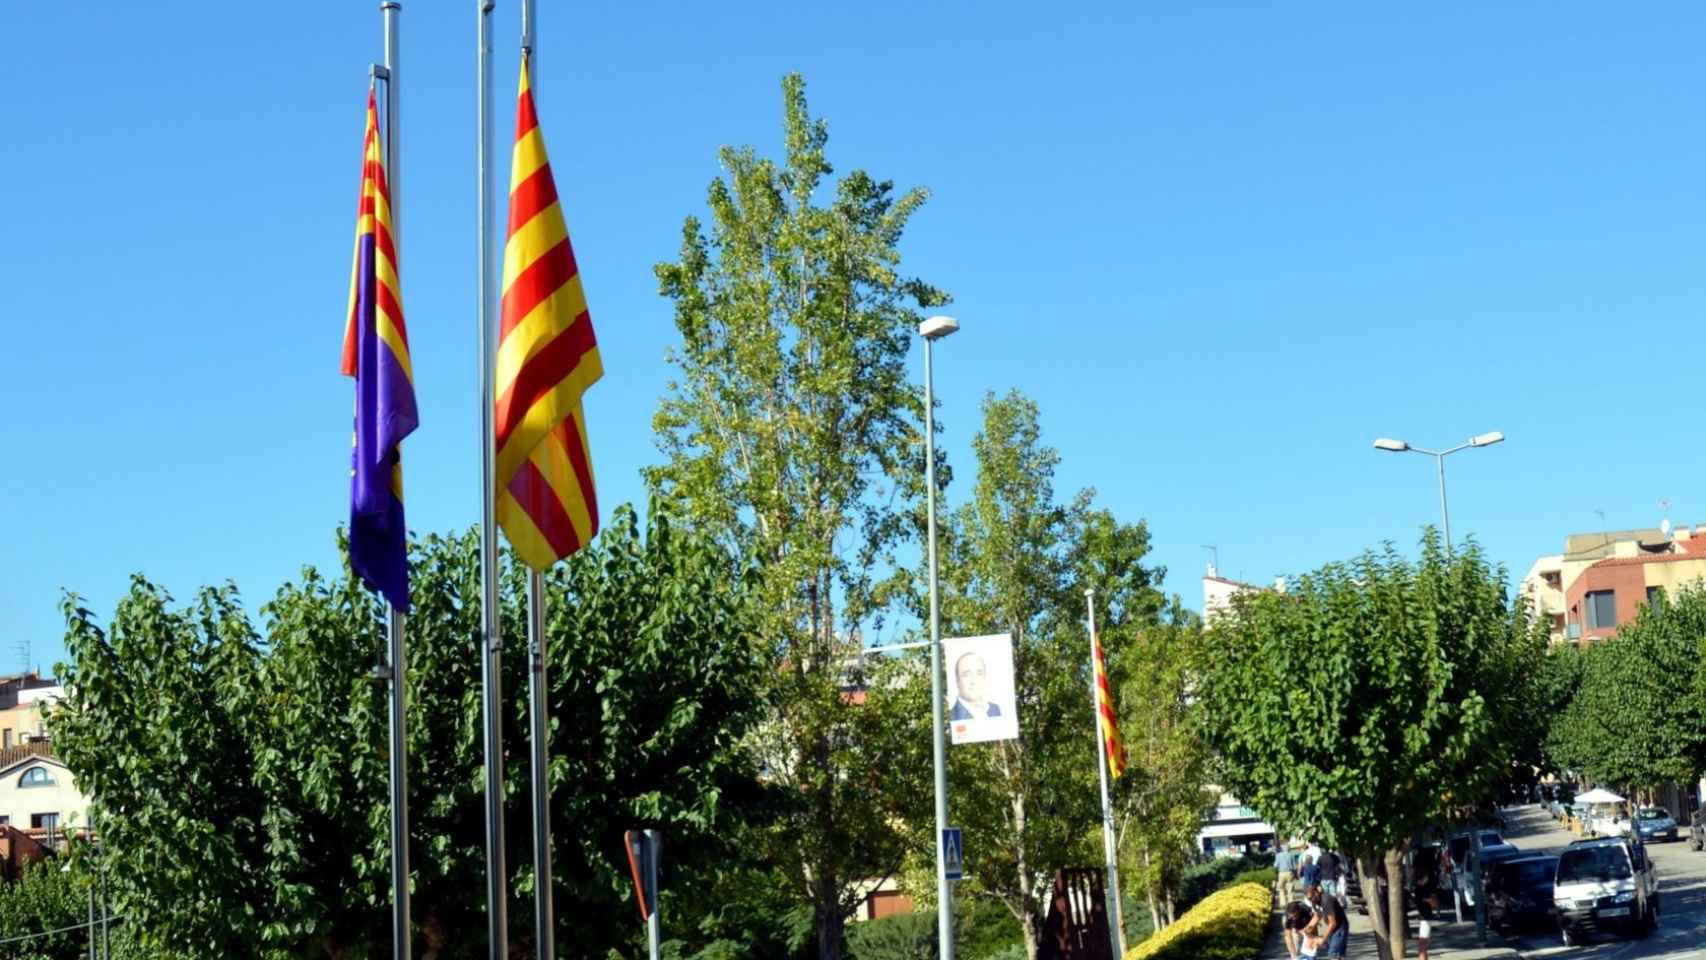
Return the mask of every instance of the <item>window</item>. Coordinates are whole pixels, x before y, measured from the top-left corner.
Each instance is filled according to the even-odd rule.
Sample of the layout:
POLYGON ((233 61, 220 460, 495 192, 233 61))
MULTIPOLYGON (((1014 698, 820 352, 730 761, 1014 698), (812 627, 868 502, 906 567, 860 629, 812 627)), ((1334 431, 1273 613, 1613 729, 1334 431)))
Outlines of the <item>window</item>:
POLYGON ((1656 609, 1663 605, 1665 598, 1664 588, 1660 586, 1648 586, 1646 589, 1646 598, 1649 606, 1656 609))
POLYGON ((19 781, 19 786, 25 788, 55 786, 57 781, 46 768, 41 766, 35 766, 25 771, 19 781))
POLYGON ((10 748, 13 744, 13 729, 7 728, 0 732, 0 747, 10 748))
POLYGON ((31 829, 53 830, 57 828, 59 817, 59 813, 31 813, 31 829))
POLYGON ((9 827, 10 819, 8 815, 0 815, 0 827, 9 827))
POLYGON ((1616 624, 1615 599, 1615 590, 1587 592, 1585 599, 1587 608, 1588 629, 1613 628, 1616 624))

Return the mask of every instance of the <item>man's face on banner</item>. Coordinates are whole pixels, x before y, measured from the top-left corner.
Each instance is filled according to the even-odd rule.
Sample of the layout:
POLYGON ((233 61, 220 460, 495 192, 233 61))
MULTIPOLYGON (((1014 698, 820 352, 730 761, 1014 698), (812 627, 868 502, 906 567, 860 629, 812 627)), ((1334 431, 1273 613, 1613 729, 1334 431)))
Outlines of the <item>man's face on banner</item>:
POLYGON ((985 663, 981 656, 975 653, 968 653, 959 658, 956 664, 956 678, 960 700, 975 704, 984 702, 987 670, 985 663))

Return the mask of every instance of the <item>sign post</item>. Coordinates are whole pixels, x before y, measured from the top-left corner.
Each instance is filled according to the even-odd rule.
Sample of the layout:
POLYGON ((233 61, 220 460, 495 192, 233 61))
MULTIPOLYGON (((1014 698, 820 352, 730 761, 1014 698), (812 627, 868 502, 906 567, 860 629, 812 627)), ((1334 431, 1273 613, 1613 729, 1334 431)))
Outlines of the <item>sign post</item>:
POLYGON ((661 857, 661 834, 654 829, 626 831, 624 835, 631 873, 642 917, 647 923, 650 960, 659 960, 661 945, 661 929, 657 907, 658 883, 658 870, 661 857))

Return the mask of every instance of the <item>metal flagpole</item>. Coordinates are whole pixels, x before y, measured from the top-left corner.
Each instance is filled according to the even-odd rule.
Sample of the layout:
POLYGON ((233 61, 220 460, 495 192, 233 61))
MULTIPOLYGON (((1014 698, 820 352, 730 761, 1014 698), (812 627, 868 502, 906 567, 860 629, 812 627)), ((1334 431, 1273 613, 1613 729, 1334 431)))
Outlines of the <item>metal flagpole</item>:
POLYGON ((1123 920, 1116 862, 1116 849, 1109 786, 1105 739, 1103 735, 1101 711, 1102 702, 1100 685, 1097 678, 1097 643, 1094 592, 1092 588, 1085 591, 1091 642, 1091 681, 1096 739, 1096 755, 1100 782, 1105 855, 1109 901, 1110 936, 1115 958, 1124 956, 1123 920))
MULTIPOLYGON (((411 923, 407 762, 406 757, 406 688, 405 615, 387 604, 389 720, 390 839, 392 856, 393 958, 407 960, 411 957, 411 923)), ((393 249, 400 250, 400 153, 397 91, 400 2, 388 0, 381 3, 384 31, 385 87, 384 139, 393 249)))
MULTIPOLYGON (((549 807, 549 745, 548 690, 546 670, 545 605, 544 575, 539 571, 529 570, 528 586, 530 762, 534 880, 536 956, 542 960, 554 958, 554 908, 549 807)), ((533 0, 521 0, 521 52, 525 67, 530 73, 530 87, 534 81, 536 13, 533 0)))
POLYGON ((480 399, 482 431, 481 452, 482 517, 481 530, 482 599, 482 709, 485 773, 488 939, 490 960, 508 960, 507 881, 504 841, 502 733, 501 722, 501 651, 497 533, 495 518, 494 460, 495 456, 493 337, 496 299, 492 238, 493 208, 491 172, 492 133, 490 16, 494 0, 477 0, 478 256, 480 399))

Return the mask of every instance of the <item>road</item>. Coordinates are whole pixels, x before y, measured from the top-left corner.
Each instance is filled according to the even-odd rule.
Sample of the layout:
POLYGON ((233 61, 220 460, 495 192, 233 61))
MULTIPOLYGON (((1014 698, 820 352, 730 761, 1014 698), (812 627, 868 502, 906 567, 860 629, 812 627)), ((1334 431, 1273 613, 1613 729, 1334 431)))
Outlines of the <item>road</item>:
MULTIPOLYGON (((1668 960, 1706 960, 1706 852, 1693 852, 1685 839, 1674 843, 1652 843, 1647 846, 1658 871, 1660 895, 1660 921, 1658 929, 1647 941, 1599 939, 1581 947, 1563 947, 1555 930, 1543 929, 1509 935, 1505 941, 1527 958, 1555 957, 1586 960, 1642 960, 1647 957, 1668 960)), ((1575 835, 1563 830, 1536 805, 1506 809, 1508 839, 1527 852, 1557 854, 1575 835)))

